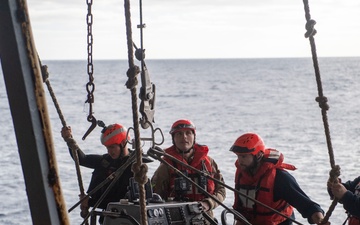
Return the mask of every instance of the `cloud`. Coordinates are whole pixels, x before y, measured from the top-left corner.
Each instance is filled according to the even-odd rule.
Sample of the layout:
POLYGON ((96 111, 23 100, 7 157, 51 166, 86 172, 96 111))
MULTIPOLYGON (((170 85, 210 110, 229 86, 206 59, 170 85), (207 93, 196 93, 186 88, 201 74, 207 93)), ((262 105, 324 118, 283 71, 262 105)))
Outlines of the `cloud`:
MULTIPOLYGON (((163 0, 143 1, 143 21, 146 25, 143 34, 144 46, 147 52, 147 57, 154 58, 232 58, 255 57, 299 57, 310 56, 308 41, 304 37, 306 20, 303 3, 285 0, 269 0, 263 1, 244 0, 240 1, 236 0, 183 0, 179 1, 163 0)), ((51 1, 29 0, 28 4, 37 48, 41 55, 48 59, 86 59, 87 51, 87 25, 86 21, 87 7, 86 2, 70 1, 51 1)), ((360 4, 357 0, 337 1, 318 0, 310 3, 310 16, 318 22, 315 28, 319 31, 316 37, 316 41, 319 45, 319 54, 326 56, 353 56, 360 55, 360 50, 357 41, 360 37, 360 14, 360 4)), ((93 18, 94 58, 127 58, 124 6, 123 1, 108 1, 94 1, 92 7, 93 18)), ((136 27, 140 22, 139 8, 138 1, 130 1, 133 40, 139 47, 140 39, 140 32, 136 27)))

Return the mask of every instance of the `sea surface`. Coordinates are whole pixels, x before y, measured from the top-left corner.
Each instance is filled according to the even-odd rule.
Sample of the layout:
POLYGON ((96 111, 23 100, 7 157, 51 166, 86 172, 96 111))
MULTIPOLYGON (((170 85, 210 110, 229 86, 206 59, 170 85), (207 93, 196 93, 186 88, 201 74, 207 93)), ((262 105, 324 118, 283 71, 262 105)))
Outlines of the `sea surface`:
MULTIPOLYGON (((196 142, 210 146, 210 155, 216 160, 225 179, 226 184, 233 186, 235 169, 234 164, 236 157, 229 150, 236 138, 245 132, 256 132, 264 139, 266 146, 278 149, 285 155, 285 162, 296 165, 297 170, 290 172, 310 198, 318 202, 326 212, 331 203, 326 190, 326 182, 329 176, 330 164, 321 111, 315 99, 318 95, 318 91, 312 58, 278 58, 274 59, 236 59, 146 60, 151 80, 156 86, 155 119, 154 127, 162 130, 165 140, 161 147, 165 148, 171 145, 171 138, 168 132, 172 123, 177 119, 184 118, 192 120, 197 128, 196 142)), ((319 58, 319 63, 323 92, 328 99, 329 108, 327 115, 335 161, 341 168, 341 178, 345 181, 359 176, 360 138, 360 58, 319 58)), ((86 61, 42 61, 48 66, 50 75, 49 79, 67 124, 72 127, 75 139, 85 153, 103 154, 107 151, 99 142, 101 127, 96 128, 83 142, 82 137, 91 124, 87 120, 88 110, 86 84, 89 80, 86 61)), ((0 80, 0 124, 1 128, 0 145, 0 223, 5 225, 32 224, 17 146, 3 76, 0 80)), ((128 63, 124 60, 94 61, 94 80, 95 86, 93 107, 96 119, 101 120, 106 124, 121 123, 127 127, 133 127, 132 102, 130 92, 126 87, 128 63)), ((67 147, 60 134, 62 125, 51 98, 44 83, 53 134, 53 139, 62 188, 67 208, 72 207, 78 200, 79 190, 74 163, 69 155, 67 147)), ((338 204, 330 219, 333 225, 341 225, 346 217, 342 205, 338 204)), ((78 207, 69 214, 70 224, 80 224, 82 221, 78 207)), ((87 188, 92 170, 81 167, 85 189, 87 188)), ((227 189, 226 206, 231 207, 233 202, 233 193, 227 189)), ((151 177, 159 162, 149 163, 148 177, 151 177)), ((296 219, 299 223, 308 224, 306 220, 296 210, 296 219)), ((141 129, 140 133, 141 137, 149 137, 150 131, 141 129)), ((215 210, 218 220, 223 209, 221 206, 215 210)), ((158 142, 162 142, 159 131, 155 136, 158 142)), ((144 143, 143 150, 147 151, 150 143, 144 143)), ((139 77, 138 92, 142 82, 139 77)))

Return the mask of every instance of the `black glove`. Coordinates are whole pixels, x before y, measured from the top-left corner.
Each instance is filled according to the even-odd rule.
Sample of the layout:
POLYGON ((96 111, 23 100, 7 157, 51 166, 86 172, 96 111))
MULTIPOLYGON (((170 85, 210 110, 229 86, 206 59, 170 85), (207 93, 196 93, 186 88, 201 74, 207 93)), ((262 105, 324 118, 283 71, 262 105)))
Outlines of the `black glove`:
POLYGON ((157 152, 162 152, 163 154, 164 150, 157 146, 153 146, 155 147, 150 147, 147 153, 147 155, 148 155, 153 158, 157 159, 161 157, 162 155, 159 153, 157 152))
MULTIPOLYGON (((330 186, 331 188, 331 185, 333 182, 331 178, 329 178, 327 182, 327 190, 331 200, 335 199, 334 198, 334 196, 332 192, 330 186)), ((337 178, 339 180, 337 181, 341 183, 341 178, 337 178)))

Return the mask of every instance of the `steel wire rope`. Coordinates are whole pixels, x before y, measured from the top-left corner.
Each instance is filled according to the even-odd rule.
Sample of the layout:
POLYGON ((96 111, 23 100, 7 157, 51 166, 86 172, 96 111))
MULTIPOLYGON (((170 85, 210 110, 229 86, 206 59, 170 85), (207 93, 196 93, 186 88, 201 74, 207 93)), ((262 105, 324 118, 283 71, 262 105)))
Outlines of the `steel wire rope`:
POLYGON ((97 201, 93 207, 90 213, 88 213, 85 218, 84 216, 84 221, 81 225, 85 224, 86 221, 101 203, 120 177, 129 165, 130 165, 135 161, 136 157, 135 153, 129 157, 124 164, 111 174, 103 181, 98 185, 86 196, 73 206, 73 209, 77 205, 79 204, 86 198, 97 191, 109 182, 111 181, 111 182, 99 199, 97 201))

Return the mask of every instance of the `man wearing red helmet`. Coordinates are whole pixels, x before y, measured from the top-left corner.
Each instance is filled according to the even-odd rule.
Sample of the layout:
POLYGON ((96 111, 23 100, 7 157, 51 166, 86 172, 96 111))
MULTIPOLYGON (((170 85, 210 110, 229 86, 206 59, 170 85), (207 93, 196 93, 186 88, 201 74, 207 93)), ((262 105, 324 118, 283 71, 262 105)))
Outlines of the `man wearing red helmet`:
MULTIPOLYGON (((175 122, 172 126, 170 132, 172 139, 173 145, 165 150, 166 153, 176 158, 180 161, 206 173, 218 180, 223 182, 223 178, 215 161, 210 157, 208 155, 209 150, 207 146, 198 144, 196 142, 196 130, 194 125, 190 120, 182 119, 175 122)), ((172 199, 182 201, 199 201, 202 205, 205 211, 213 218, 212 210, 218 206, 217 202, 203 194, 195 185, 185 180, 180 176, 175 173, 174 169, 168 167, 165 163, 161 163, 155 172, 151 180, 153 187, 153 191, 158 194, 163 198, 167 200, 172 199)), ((194 171, 187 168, 174 160, 172 160, 168 157, 164 156, 163 159, 184 173, 196 183, 198 184, 214 197, 221 202, 223 202, 226 196, 225 187, 212 180, 198 174, 194 171)))
MULTIPOLYGON (((311 200, 303 191, 299 186, 294 177, 284 169, 293 170, 297 169, 292 165, 283 163, 284 157, 280 152, 274 149, 266 148, 264 143, 260 136, 254 133, 245 133, 238 138, 229 150, 237 155, 237 159, 235 163, 237 169, 235 177, 235 189, 244 194, 235 193, 235 196, 233 208, 239 212, 253 225, 290 225, 295 219, 293 207, 295 207, 310 224, 320 224, 324 217, 324 212, 319 205, 311 200), (251 199, 257 200, 257 202, 252 201, 251 199)), ((242 224, 241 220, 236 220, 236 225, 242 224)))
MULTIPOLYGON (((129 159, 129 151, 127 146, 127 142, 130 138, 127 133, 127 129, 121 124, 113 124, 104 128, 100 137, 101 143, 107 148, 107 153, 102 155, 94 154, 86 154, 78 148, 77 149, 79 164, 88 168, 94 169, 88 189, 88 193, 100 184, 111 174, 123 165, 129 159)), ((125 198, 128 190, 129 180, 133 175, 130 164, 125 170, 115 184, 100 203, 97 208, 106 209, 108 202, 117 202, 125 198)), ((86 213, 89 207, 94 207, 109 185, 110 181, 108 184, 103 186, 99 190, 92 194, 85 200, 81 204, 81 209, 86 213)), ((69 127, 63 127, 61 132, 62 136, 67 143, 70 149, 74 147, 71 147, 75 142, 72 137, 71 128, 69 127)), ((71 149, 69 153, 73 157, 71 149)))

